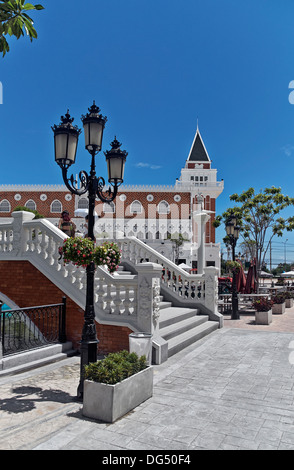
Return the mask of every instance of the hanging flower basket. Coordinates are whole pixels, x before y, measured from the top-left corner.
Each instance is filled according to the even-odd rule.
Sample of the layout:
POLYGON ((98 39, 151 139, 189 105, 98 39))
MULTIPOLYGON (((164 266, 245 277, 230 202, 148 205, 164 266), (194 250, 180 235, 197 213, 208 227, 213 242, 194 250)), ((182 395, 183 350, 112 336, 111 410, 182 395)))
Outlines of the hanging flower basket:
POLYGON ((77 266, 87 267, 92 262, 94 262, 96 266, 107 266, 110 272, 112 273, 116 271, 121 258, 121 252, 115 243, 106 242, 101 245, 96 246, 94 242, 89 238, 74 237, 76 238, 68 237, 70 238, 65 239, 63 245, 59 250, 61 256, 66 264, 71 262, 77 266))
POLYGON ((90 264, 93 260, 93 256, 95 248, 94 242, 88 238, 74 237, 70 237, 65 239, 63 245, 60 249, 60 253, 63 258, 65 264, 71 262, 75 265, 85 267, 90 264))
POLYGON ((115 243, 111 242, 105 242, 101 245, 96 247, 94 254, 93 260, 96 265, 103 265, 107 266, 111 274, 116 271, 121 259, 121 251, 115 243))
POLYGON ((241 265, 236 261, 227 261, 226 266, 229 272, 235 273, 235 274, 239 273, 240 269, 241 269, 241 265))

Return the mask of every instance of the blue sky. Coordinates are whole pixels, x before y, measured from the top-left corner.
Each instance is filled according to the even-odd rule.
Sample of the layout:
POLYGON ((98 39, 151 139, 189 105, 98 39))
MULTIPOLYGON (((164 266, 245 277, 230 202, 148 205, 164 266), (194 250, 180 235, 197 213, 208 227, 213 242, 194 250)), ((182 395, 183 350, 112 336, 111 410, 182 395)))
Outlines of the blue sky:
MULTIPOLYGON (((45 6, 45 10, 32 13, 39 38, 31 44, 28 38, 10 40, 11 50, 0 62, 0 78, 3 88, 3 102, 0 106, 1 160, 0 184, 49 184, 62 183, 61 173, 54 160, 52 124, 58 123, 68 107, 77 125, 81 125, 80 117, 95 100, 108 119, 104 135, 103 150, 107 150, 115 135, 129 153, 126 166, 125 184, 173 184, 185 162, 195 134, 197 123, 219 179, 224 179, 225 188, 217 203, 217 214, 230 205, 229 196, 253 186, 258 190, 271 185, 280 186, 285 194, 294 197, 293 173, 294 143, 294 105, 289 102, 289 84, 294 78, 294 0, 182 0, 89 0, 85 2, 58 0, 37 0, 45 6)), ((89 168, 89 159, 81 137, 74 172, 89 168)), ((286 237, 289 257, 292 249, 294 261, 294 234, 287 234, 277 241, 277 247, 283 251, 286 237)), ((104 154, 97 158, 97 174, 106 175, 104 154)), ((217 237, 220 241, 224 233, 218 228, 217 237)))

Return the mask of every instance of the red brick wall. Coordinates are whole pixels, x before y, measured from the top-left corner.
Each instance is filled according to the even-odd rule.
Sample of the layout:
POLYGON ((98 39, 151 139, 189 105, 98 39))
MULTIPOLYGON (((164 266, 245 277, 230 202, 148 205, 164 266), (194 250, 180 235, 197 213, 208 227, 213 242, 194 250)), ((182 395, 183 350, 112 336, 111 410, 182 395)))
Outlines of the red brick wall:
MULTIPOLYGON (((61 215, 57 213, 51 213, 50 210, 51 203, 55 200, 59 200, 62 205, 62 210, 68 210, 71 216, 75 215, 74 214, 74 197, 73 195, 71 201, 66 201, 65 196, 70 192, 58 191, 46 191, 46 187, 43 191, 0 191, 0 202, 4 199, 8 200, 11 206, 11 212, 18 206, 25 206, 28 200, 33 200, 36 205, 36 209, 39 213, 45 217, 52 218, 56 218, 61 215), (46 194, 47 198, 44 202, 39 198, 42 194, 46 194), (15 194, 21 194, 21 199, 17 201, 14 198, 15 194)), ((4 213, 0 212, 0 217, 9 217, 10 213, 4 213)))
MULTIPOLYGON (((0 261, 0 291, 7 296, 20 307, 28 307, 61 303, 62 298, 65 294, 30 263, 27 261, 0 261)), ((117 351, 124 349, 128 349, 128 336, 131 331, 129 328, 110 325, 103 325, 96 323, 98 340, 99 338, 98 350, 100 354, 117 351)), ((81 336, 83 326, 84 312, 77 304, 67 297, 67 314, 66 318, 67 324, 67 339, 73 343, 74 348, 79 349, 79 343, 81 336)))
MULTIPOLYGON (((125 192, 126 197, 126 201, 120 201, 119 196, 122 193, 118 193, 115 203, 116 210, 114 214, 103 213, 103 202, 96 200, 96 211, 99 216, 112 219, 125 217, 126 220, 135 219, 153 218, 162 219, 188 219, 190 214, 190 192, 181 193, 171 192, 154 192, 150 191, 154 198, 152 202, 147 201, 148 192, 125 192), (158 204, 164 200, 170 205, 170 213, 166 215, 160 215, 157 210, 158 204), (132 202, 136 200, 140 201, 144 209, 141 214, 132 214, 130 210, 132 202), (176 194, 180 195, 181 199, 178 203, 173 199, 176 194)), ((69 211, 71 217, 73 217, 75 208, 74 195, 70 201, 66 201, 65 196, 70 194, 69 192, 57 191, 46 191, 45 187, 43 191, 14 191, 0 192, 0 201, 7 199, 11 205, 11 212, 19 205, 24 206, 27 201, 31 198, 36 204, 36 210, 45 217, 50 218, 59 218, 60 214, 50 212, 51 203, 56 199, 62 203, 62 209, 69 211), (15 201, 14 196, 17 193, 21 195, 21 201, 15 201), (46 194, 47 198, 44 202, 40 198, 41 194, 46 194)), ((206 227, 206 243, 212 242, 215 243, 215 229, 212 224, 215 215, 211 213, 211 218, 206 227)), ((204 207, 207 210, 215 211, 215 199, 210 198, 210 196, 206 196, 204 207)), ((11 213, 0 213, 0 217, 10 217, 11 213)))
POLYGON ((125 217, 127 219, 138 218, 136 219, 145 218, 156 218, 158 219, 162 217, 157 211, 157 207, 160 202, 164 200, 170 205, 170 213, 166 215, 167 219, 177 218, 188 219, 190 212, 190 193, 164 192, 150 192, 153 196, 153 201, 149 202, 147 199, 148 192, 132 192, 125 192, 126 200, 122 202, 119 197, 121 193, 118 193, 115 202, 115 213, 113 214, 103 213, 103 203, 98 201, 96 204, 96 212, 100 217, 119 218, 125 217), (143 208, 142 213, 136 214, 131 213, 131 203, 137 200, 140 201, 143 208), (174 201, 174 195, 179 194, 182 199, 178 202, 174 201))

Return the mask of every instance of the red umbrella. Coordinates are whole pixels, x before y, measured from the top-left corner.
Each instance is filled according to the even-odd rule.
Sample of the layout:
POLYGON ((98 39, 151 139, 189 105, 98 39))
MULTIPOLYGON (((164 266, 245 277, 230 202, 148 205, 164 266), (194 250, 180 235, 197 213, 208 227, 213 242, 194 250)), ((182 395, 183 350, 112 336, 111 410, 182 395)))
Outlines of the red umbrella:
POLYGON ((246 284, 244 293, 248 294, 252 293, 256 293, 256 261, 255 259, 251 262, 247 275, 246 284))
POLYGON ((246 285, 246 279, 241 261, 237 259, 236 261, 240 264, 240 268, 239 272, 236 273, 236 286, 237 292, 241 293, 245 293, 244 292, 246 285))

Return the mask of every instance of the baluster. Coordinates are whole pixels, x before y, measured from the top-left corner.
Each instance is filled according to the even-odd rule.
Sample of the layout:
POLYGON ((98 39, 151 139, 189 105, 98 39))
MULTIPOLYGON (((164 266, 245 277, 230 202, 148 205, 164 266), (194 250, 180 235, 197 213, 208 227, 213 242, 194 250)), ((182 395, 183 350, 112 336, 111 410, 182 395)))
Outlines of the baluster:
POLYGON ((130 259, 132 263, 136 264, 136 254, 135 252, 136 248, 135 244, 130 241, 129 248, 129 253, 130 259))
MULTIPOLYGON (((46 259, 47 259, 48 255, 47 248, 48 248, 48 244, 46 241, 47 232, 45 230, 43 226, 41 233, 41 241, 39 244, 40 250, 40 254, 42 254, 43 258, 46 259)), ((38 228, 37 230, 39 231, 38 228)))
POLYGON ((82 280, 85 280, 86 274, 85 275, 85 270, 78 266, 75 272, 76 280, 76 286, 78 290, 82 290, 84 286, 82 280))
POLYGON ((0 243, 1 248, 1 252, 5 252, 6 250, 5 245, 6 247, 6 231, 5 229, 1 229, 1 245, 0 243))
POLYGON ((38 254, 42 253, 41 252, 41 244, 40 237, 41 239, 39 232, 39 228, 37 227, 35 227, 34 232, 35 236, 34 237, 35 245, 35 249, 38 254))
POLYGON ((126 291, 125 293, 125 297, 123 301, 124 311, 124 315, 130 315, 130 307, 131 303, 130 294, 130 286, 125 286, 126 291))
POLYGON ((130 315, 136 315, 137 313, 137 284, 135 287, 134 285, 131 291, 133 293, 130 296, 130 297, 133 296, 133 298, 131 298, 130 313, 130 315))
POLYGON ((75 266, 71 263, 70 262, 67 266, 67 276, 72 284, 74 284, 76 280, 75 271, 76 273, 77 267, 75 266))
POLYGON ((35 247, 33 239, 33 234, 34 232, 32 228, 30 227, 28 230, 27 248, 27 250, 25 251, 33 252, 35 247))
POLYGON ((97 297, 97 301, 96 301, 99 308, 103 310, 104 306, 104 294, 105 296, 104 285, 105 279, 102 273, 100 273, 98 281, 98 283, 96 291, 97 297))
POLYGON ((62 264, 63 266, 63 262, 62 258, 60 259, 59 247, 61 246, 60 242, 58 241, 53 240, 53 244, 54 244, 52 251, 52 265, 55 267, 56 271, 60 271, 61 267, 62 264))
POLYGON ((48 261, 51 266, 54 265, 54 256, 53 256, 56 249, 57 249, 58 252, 58 248, 57 248, 53 238, 52 235, 49 234, 48 237, 49 237, 48 246, 47 253, 48 251, 48 261))
POLYGON ((105 312, 109 314, 113 313, 112 312, 111 304, 112 304, 111 286, 111 285, 109 282, 107 285, 106 294, 105 298, 104 298, 106 306, 105 307, 105 312))
POLYGON ((114 303, 114 314, 120 315, 120 307, 122 303, 121 297, 120 286, 116 285, 115 288, 115 296, 113 301, 114 303))
POLYGON ((182 283, 180 279, 180 275, 176 275, 176 284, 175 282, 176 288, 176 292, 178 296, 181 296, 182 292, 182 283))

